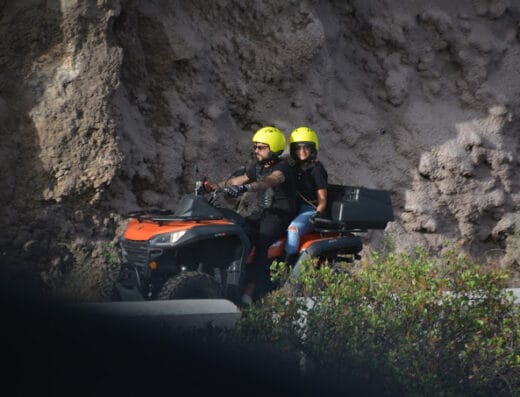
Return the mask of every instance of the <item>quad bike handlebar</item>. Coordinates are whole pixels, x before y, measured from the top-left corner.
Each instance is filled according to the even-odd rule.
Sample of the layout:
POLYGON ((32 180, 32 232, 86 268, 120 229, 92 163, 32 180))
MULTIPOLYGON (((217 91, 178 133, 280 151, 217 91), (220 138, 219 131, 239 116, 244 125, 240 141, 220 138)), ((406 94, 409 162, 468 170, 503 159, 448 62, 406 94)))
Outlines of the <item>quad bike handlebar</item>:
POLYGON ((244 185, 236 186, 234 185, 230 186, 226 186, 222 188, 216 189, 212 189, 208 188, 209 184, 206 178, 205 180, 200 180, 195 183, 194 194, 196 196, 201 196, 206 194, 210 194, 212 198, 214 198, 219 195, 225 195, 236 198, 240 195, 246 191, 241 187, 244 185))

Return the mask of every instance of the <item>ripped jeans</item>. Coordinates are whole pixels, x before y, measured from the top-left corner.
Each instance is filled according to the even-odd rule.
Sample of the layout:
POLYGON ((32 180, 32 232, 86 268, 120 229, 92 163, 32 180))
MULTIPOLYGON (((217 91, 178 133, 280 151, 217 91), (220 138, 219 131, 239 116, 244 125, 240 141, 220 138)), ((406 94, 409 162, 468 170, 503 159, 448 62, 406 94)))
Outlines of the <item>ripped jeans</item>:
POLYGON ((300 242, 300 238, 303 234, 308 233, 312 231, 314 227, 309 221, 310 217, 317 211, 313 206, 307 205, 303 205, 300 210, 299 214, 294 218, 288 227, 287 232, 287 240, 285 250, 287 254, 293 254, 297 253, 299 248, 300 242))

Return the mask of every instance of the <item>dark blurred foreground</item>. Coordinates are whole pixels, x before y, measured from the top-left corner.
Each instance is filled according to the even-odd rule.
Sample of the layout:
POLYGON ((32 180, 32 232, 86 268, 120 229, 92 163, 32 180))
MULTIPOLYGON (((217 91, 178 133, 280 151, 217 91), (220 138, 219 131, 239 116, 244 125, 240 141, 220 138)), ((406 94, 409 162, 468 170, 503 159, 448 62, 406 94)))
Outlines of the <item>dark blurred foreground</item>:
POLYGON ((165 395, 210 395, 217 394, 249 396, 300 395, 328 395, 340 392, 344 395, 366 395, 375 385, 366 388, 362 385, 338 385, 323 377, 308 379, 299 376, 299 357, 286 357, 274 349, 270 351, 240 345, 221 330, 210 328, 199 330, 179 330, 151 320, 145 324, 80 310, 57 302, 27 297, 6 288, 1 288, 2 365, 8 369, 2 372, 2 386, 11 395, 65 395, 69 396, 140 395, 160 396, 165 395))

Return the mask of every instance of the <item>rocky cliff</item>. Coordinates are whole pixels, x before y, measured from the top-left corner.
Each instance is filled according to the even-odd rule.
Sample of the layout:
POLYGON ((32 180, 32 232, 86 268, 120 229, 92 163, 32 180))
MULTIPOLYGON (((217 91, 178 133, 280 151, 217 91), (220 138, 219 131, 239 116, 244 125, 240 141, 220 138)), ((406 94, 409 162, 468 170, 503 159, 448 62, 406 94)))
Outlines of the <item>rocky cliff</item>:
POLYGON ((367 247, 389 241, 402 250, 421 244, 439 252, 446 240, 457 241, 480 260, 491 260, 514 271, 518 270, 517 243, 520 228, 519 131, 520 73, 520 3, 510 0, 402 0, 281 1, 57 0, 0 0, 0 158, 0 242, 3 280, 22 281, 27 288, 94 291, 105 277, 108 249, 121 233, 126 211, 149 206, 172 207, 180 194, 192 188, 195 168, 215 181, 250 159, 251 134, 262 125, 274 125, 288 133, 300 124, 313 127, 321 137, 320 159, 326 165, 332 182, 392 190, 396 219, 384 233, 367 235, 367 247))

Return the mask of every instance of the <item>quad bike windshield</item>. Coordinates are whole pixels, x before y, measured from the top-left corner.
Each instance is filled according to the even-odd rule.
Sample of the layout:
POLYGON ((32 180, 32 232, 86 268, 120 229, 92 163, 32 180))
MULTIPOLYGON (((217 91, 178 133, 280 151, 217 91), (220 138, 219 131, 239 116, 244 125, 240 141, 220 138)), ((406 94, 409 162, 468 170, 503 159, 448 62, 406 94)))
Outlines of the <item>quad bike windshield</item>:
POLYGON ((159 222, 163 221, 184 220, 200 221, 205 220, 214 220, 223 219, 222 213, 216 208, 207 202, 203 197, 193 194, 187 194, 182 197, 174 211, 162 209, 132 212, 127 215, 140 221, 152 221, 159 222))
POLYGON ((222 219, 223 217, 221 212, 200 196, 192 194, 183 196, 178 205, 173 215, 174 217, 182 219, 191 219, 195 220, 199 219, 203 220, 208 219, 222 219))

